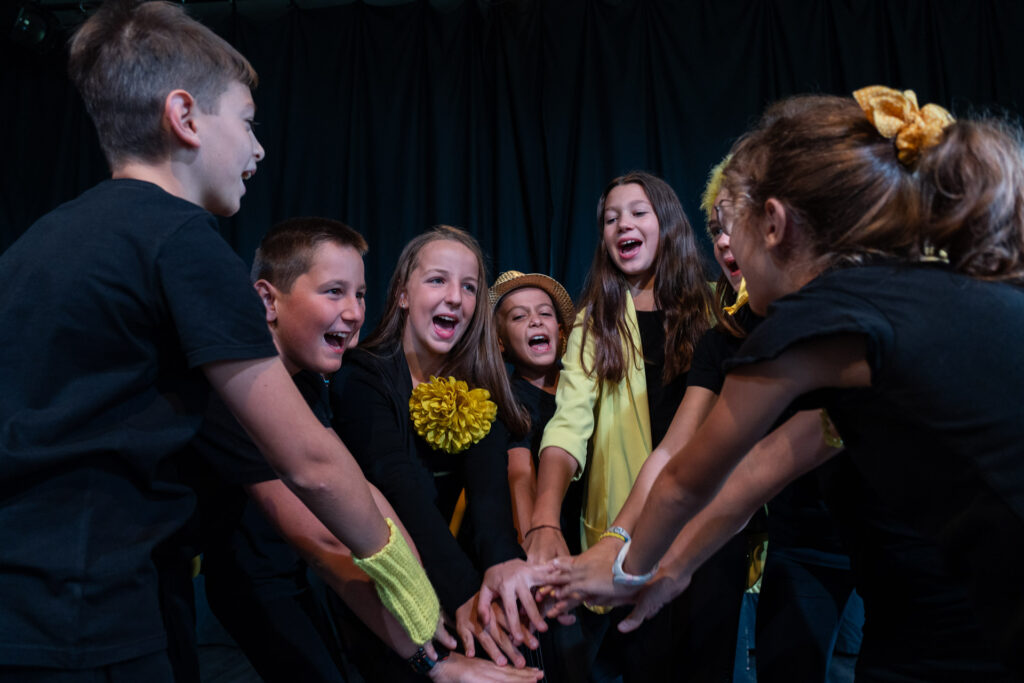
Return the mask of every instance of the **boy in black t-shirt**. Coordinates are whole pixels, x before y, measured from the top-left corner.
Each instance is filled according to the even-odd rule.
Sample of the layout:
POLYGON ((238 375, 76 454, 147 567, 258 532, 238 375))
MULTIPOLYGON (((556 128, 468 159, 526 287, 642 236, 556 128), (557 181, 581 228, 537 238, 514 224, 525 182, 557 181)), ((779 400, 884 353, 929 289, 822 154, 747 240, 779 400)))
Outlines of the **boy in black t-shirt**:
POLYGON ((240 260, 219 236, 212 213, 233 215, 264 151, 252 133, 254 70, 238 52, 171 3, 117 0, 105 3, 77 32, 70 46, 70 72, 96 125, 113 177, 40 219, 0 257, 0 341, 4 350, 0 372, 0 680, 85 679, 167 681, 171 679, 152 552, 188 518, 193 500, 173 473, 173 457, 197 432, 210 385, 219 392, 284 481, 355 554, 373 577, 400 575, 401 579, 377 587, 419 644, 428 641, 437 624, 438 603, 413 555, 376 509, 362 473, 341 443, 318 424, 279 360, 240 260))

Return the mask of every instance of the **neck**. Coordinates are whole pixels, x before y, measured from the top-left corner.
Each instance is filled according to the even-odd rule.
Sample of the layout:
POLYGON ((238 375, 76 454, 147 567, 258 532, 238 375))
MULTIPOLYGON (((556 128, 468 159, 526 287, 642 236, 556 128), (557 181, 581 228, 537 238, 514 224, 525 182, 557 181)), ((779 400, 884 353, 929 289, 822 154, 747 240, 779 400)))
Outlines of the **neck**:
POLYGON ((431 376, 436 376, 441 366, 442 359, 433 357, 423 358, 413 350, 411 350, 403 346, 403 350, 409 369, 412 382, 414 387, 421 383, 429 381, 431 376))
POLYGON ((129 160, 121 164, 112 172, 112 179, 133 179, 152 183, 172 195, 196 203, 185 186, 173 171, 171 160, 152 163, 135 160, 129 160))
POLYGON ((645 274, 627 280, 630 294, 633 298, 635 310, 650 311, 656 310, 656 301, 654 291, 654 279, 653 274, 649 275, 645 274))
POLYGON ((557 363, 545 369, 540 369, 525 367, 516 367, 516 374, 530 384, 550 394, 555 394, 560 371, 557 363))

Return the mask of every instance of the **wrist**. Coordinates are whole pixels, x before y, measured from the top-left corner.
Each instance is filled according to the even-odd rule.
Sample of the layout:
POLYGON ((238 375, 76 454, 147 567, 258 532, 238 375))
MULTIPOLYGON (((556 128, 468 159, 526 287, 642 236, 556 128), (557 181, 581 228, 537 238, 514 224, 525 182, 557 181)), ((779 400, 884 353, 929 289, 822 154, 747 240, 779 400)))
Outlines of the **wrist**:
POLYGON ((628 539, 623 545, 617 556, 612 570, 613 580, 614 584, 629 586, 640 586, 648 582, 658 570, 657 562, 651 570, 643 574, 634 574, 630 573, 624 569, 625 560, 631 545, 632 539, 628 539))
POLYGON ((426 675, 434 679, 437 673, 437 669, 446 661, 451 652, 440 643, 435 641, 434 646, 437 656, 437 660, 431 660, 427 654, 425 649, 421 647, 410 657, 406 659, 407 663, 414 672, 419 674, 426 675))

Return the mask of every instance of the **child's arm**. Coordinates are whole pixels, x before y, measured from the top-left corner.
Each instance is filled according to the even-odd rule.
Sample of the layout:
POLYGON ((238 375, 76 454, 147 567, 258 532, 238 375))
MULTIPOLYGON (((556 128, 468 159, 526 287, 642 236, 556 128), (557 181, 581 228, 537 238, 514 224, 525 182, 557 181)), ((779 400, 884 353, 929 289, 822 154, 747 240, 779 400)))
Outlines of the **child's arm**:
POLYGON ((508 475, 513 511, 513 518, 521 542, 525 541, 523 534, 529 529, 537 491, 537 484, 536 473, 532 455, 528 448, 520 447, 513 447, 508 450, 508 475))
POLYGON ((712 499, 735 466, 755 444, 788 405, 798 396, 821 387, 862 387, 870 385, 871 376, 863 337, 847 334, 801 342, 780 354, 776 359, 738 368, 728 375, 721 395, 707 419, 682 451, 675 454, 656 481, 636 525, 632 546, 622 568, 628 573, 641 574, 650 569, 666 551, 680 529, 712 499))
POLYGON ((329 530, 359 557, 373 557, 374 568, 383 568, 384 573, 376 578, 377 590, 387 592, 393 610, 414 641, 426 642, 435 631, 438 612, 436 598, 424 572, 400 538, 392 543, 391 533, 373 500, 366 480, 349 452, 333 432, 324 429, 313 415, 278 358, 219 362, 203 366, 209 380, 283 481, 325 525, 329 530), (381 581, 395 572, 404 576, 402 581, 381 581), (410 580, 416 585, 404 585, 410 580))
MULTIPOLYGON (((282 537, 290 543, 334 592, 338 594, 363 622, 394 651, 404 658, 412 657, 417 648, 394 616, 386 610, 377 595, 371 579, 353 563, 351 551, 332 534, 280 480, 274 479, 246 486, 247 492, 282 537)), ((371 486, 371 494, 381 515, 393 519, 406 538, 412 552, 416 555, 416 549, 394 511, 380 493, 371 486)), ((436 634, 441 642, 453 649, 457 643, 440 627, 436 634)))
POLYGON ((537 485, 537 494, 529 528, 524 532, 526 536, 524 546, 531 562, 545 562, 556 557, 569 556, 569 551, 561 531, 560 511, 563 499, 570 483, 578 468, 578 461, 562 448, 555 446, 549 446, 541 451, 537 485))
MULTIPOLYGON (((656 478, 674 454, 683 448, 709 413, 717 398, 717 394, 701 386, 689 386, 686 391, 664 438, 646 459, 626 501, 612 524, 632 531, 656 478)), ((611 535, 602 538, 573 561, 574 576, 603 575, 618 553, 623 541, 611 535)))

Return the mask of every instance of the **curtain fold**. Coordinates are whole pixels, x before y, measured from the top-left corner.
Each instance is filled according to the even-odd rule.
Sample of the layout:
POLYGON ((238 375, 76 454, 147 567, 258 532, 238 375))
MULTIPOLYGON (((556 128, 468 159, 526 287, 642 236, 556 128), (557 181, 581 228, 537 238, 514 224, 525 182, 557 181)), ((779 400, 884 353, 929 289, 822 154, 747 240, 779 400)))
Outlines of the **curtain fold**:
MULTIPOLYGON (((1024 4, 1010 0, 687 0, 528 0, 454 3, 439 7, 422 0, 393 6, 353 3, 312 10, 282 4, 278 10, 247 13, 245 3, 192 5, 188 9, 244 52, 259 72, 257 134, 268 151, 236 217, 223 221, 224 235, 247 261, 265 230, 277 220, 294 215, 323 215, 345 220, 368 237, 367 272, 371 318, 376 315, 398 252, 409 238, 436 222, 459 225, 476 234, 491 259, 492 273, 511 268, 552 273, 574 293, 580 290, 597 238, 595 199, 611 177, 636 168, 663 175, 675 188, 709 251, 697 207, 706 173, 769 101, 801 92, 850 93, 854 88, 877 83, 916 90, 921 102, 936 102, 960 114, 993 108, 1019 114, 1024 104, 1024 4)), ((6 248, 35 218, 106 176, 106 167, 81 104, 66 78, 61 56, 40 57, 5 42, 0 80, 5 96, 0 123, 8 123, 0 188, 0 249, 6 248)))

